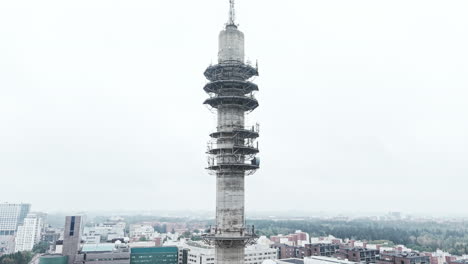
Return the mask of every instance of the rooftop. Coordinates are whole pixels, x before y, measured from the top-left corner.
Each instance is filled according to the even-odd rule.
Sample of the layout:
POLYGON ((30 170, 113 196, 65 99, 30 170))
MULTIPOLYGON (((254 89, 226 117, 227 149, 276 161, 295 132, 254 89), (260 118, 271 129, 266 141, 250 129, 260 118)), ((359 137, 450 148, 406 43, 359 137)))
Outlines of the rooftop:
POLYGON ((329 263, 348 264, 352 264, 357 263, 348 260, 335 258, 334 257, 316 256, 310 256, 312 257, 307 257, 305 258, 306 262, 310 263, 310 262, 306 260, 311 260, 316 263, 318 262, 325 263, 329 263))
POLYGON ((304 260, 303 259, 295 258, 286 258, 288 259, 284 259, 276 260, 277 263, 282 264, 290 264, 288 263, 295 264, 304 264, 304 260))
POLYGON ((168 247, 150 247, 136 248, 132 248, 131 251, 132 255, 134 253, 173 253, 177 254, 178 252, 178 248, 175 246, 172 246, 168 247))
POLYGON ((64 258, 68 258, 65 256, 60 255, 62 254, 46 254, 39 257, 42 258, 59 258, 63 259, 64 258))
POLYGON ((417 252, 404 252, 392 251, 390 252, 383 252, 382 255, 393 256, 397 257, 414 258, 423 256, 425 256, 417 252))
POLYGON ((348 247, 350 248, 345 248, 345 250, 353 251, 357 251, 361 252, 366 251, 377 251, 379 250, 366 248, 360 247, 348 247))
POLYGON ((84 244, 81 251, 84 252, 110 252, 114 251, 115 247, 115 244, 109 243, 105 243, 103 244, 84 244))

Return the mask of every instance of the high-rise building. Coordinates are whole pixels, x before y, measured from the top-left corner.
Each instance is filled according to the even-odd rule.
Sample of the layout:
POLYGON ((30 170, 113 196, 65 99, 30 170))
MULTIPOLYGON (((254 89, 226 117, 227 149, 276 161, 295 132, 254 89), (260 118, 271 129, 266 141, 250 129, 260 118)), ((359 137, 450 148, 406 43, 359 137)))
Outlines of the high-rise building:
POLYGON ((42 227, 42 218, 36 214, 28 214, 26 218, 24 219, 24 223, 18 227, 15 244, 15 251, 31 251, 36 243, 40 242, 42 227))
POLYGON ((208 168, 216 177, 216 224, 204 238, 209 243, 215 245, 216 257, 216 264, 244 264, 244 249, 247 244, 254 243, 256 237, 253 228, 245 226, 244 204, 245 176, 251 174, 259 168, 259 159, 255 156, 259 152, 256 140, 259 136, 258 126, 245 126, 245 115, 258 107, 258 102, 252 94, 258 90, 258 86, 249 80, 258 74, 258 68, 245 63, 244 48, 244 34, 238 30, 235 20, 234 0, 230 0, 229 19, 224 29, 219 33, 218 64, 209 66, 203 75, 210 81, 203 89, 211 96, 204 103, 217 110, 217 130, 210 135, 212 139, 208 146, 209 161, 208 168))
POLYGON ((24 219, 28 214, 30 210, 31 204, 20 204, 0 203, 0 236, 4 236, 15 235, 16 232, 19 225, 23 224, 24 219))
POLYGON ((13 253, 15 246, 15 236, 19 225, 23 224, 24 219, 30 211, 31 204, 20 204, 0 203, 0 253, 13 253))
POLYGON ((64 234, 62 254, 63 255, 68 257, 68 264, 73 264, 76 256, 80 248, 81 239, 82 225, 82 216, 67 216, 65 223, 64 234))

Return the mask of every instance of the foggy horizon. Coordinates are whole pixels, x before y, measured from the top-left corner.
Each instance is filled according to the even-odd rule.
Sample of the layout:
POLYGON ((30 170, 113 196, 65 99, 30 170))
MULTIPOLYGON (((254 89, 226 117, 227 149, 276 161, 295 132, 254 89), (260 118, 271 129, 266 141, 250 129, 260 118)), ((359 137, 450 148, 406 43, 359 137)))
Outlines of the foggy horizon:
MULTIPOLYGON (((304 212, 363 213, 396 211, 413 215, 468 216, 466 191, 468 170, 468 29, 467 2, 462 0, 446 2, 417 0, 384 2, 368 0, 348 1, 255 1, 239 0, 236 7, 239 29, 245 33, 247 59, 259 65, 260 76, 255 79, 260 91, 256 95, 261 106, 247 117, 247 124, 260 123, 260 169, 254 175, 246 177, 246 212, 304 212)), ((5 1, 0 3, 0 196, 0 203, 32 203, 32 211, 54 212, 67 211, 215 211, 215 178, 206 171, 206 146, 217 119, 202 103, 208 97, 202 88, 206 82, 203 72, 212 63, 216 63, 218 34, 227 20, 227 1, 138 1, 86 0, 77 2, 53 0, 5 1)))
MULTIPOLYGON (((103 217, 108 216, 145 216, 179 218, 197 219, 206 220, 215 219, 215 210, 165 210, 107 210, 103 209, 93 210, 51 210, 47 211, 35 210, 33 207, 31 212, 44 212, 50 215, 56 216, 77 215, 81 214, 94 217, 97 216, 103 217)), ((360 211, 354 212, 346 210, 336 211, 316 211, 294 210, 289 209, 284 211, 266 210, 246 210, 246 220, 259 219, 313 219, 315 218, 320 219, 337 218, 342 217, 352 219, 358 219, 386 217, 393 212, 375 211, 360 211)), ((468 214, 462 212, 458 213, 442 212, 437 213, 431 212, 397 212, 402 214, 402 219, 397 219, 394 221, 431 220, 447 220, 452 219, 457 220, 467 220, 468 214)))

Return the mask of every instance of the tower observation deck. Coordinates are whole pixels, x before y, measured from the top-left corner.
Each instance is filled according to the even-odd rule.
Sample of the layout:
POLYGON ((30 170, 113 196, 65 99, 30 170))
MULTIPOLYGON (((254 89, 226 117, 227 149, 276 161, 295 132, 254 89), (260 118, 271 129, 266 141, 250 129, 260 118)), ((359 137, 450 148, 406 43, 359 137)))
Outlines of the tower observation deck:
POLYGON ((204 73, 209 82, 204 86, 204 90, 209 96, 204 103, 217 111, 217 129, 210 134, 211 139, 208 145, 208 170, 216 176, 216 223, 203 238, 207 243, 215 245, 216 257, 216 264, 244 264, 244 249, 247 244, 255 243, 257 237, 253 227, 245 226, 244 202, 245 176, 253 174, 259 167, 259 158, 255 156, 259 151, 256 139, 260 136, 258 126, 245 126, 245 117, 247 113, 256 109, 259 104, 253 94, 258 90, 258 86, 251 81, 252 77, 258 76, 258 68, 245 63, 244 46, 244 35, 235 23, 234 0, 230 0, 229 21, 219 35, 218 63, 207 68, 204 73))

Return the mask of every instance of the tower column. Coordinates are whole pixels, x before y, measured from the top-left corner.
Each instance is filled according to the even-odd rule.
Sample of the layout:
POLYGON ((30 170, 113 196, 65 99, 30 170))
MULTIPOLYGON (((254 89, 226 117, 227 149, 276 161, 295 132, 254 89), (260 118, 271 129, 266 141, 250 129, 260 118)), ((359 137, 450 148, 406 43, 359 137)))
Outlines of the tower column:
POLYGON ((203 236, 205 242, 215 245, 216 259, 216 264, 244 264, 244 249, 247 244, 255 243, 256 237, 253 227, 245 226, 245 176, 253 174, 259 167, 259 160, 256 156, 259 151, 256 140, 259 136, 258 127, 245 127, 245 113, 252 111, 258 107, 258 103, 253 94, 258 90, 258 86, 249 80, 253 77, 258 75, 258 69, 244 63, 244 35, 236 26, 234 20, 234 0, 230 0, 231 7, 229 20, 224 30, 219 33, 218 64, 208 67, 204 74, 209 81, 204 88, 210 97, 204 103, 217 110, 217 129, 210 135, 212 139, 209 143, 207 152, 209 157, 208 169, 216 178, 216 223, 209 233, 203 236))
POLYGON ((237 235, 244 227, 244 174, 239 172, 238 174, 226 175, 218 175, 217 177, 216 222, 221 236, 230 236, 237 235))
POLYGON ((243 244, 236 247, 225 248, 221 247, 216 247, 216 263, 219 264, 243 264, 244 262, 245 249, 243 244))

